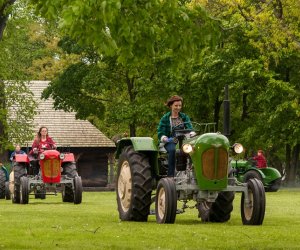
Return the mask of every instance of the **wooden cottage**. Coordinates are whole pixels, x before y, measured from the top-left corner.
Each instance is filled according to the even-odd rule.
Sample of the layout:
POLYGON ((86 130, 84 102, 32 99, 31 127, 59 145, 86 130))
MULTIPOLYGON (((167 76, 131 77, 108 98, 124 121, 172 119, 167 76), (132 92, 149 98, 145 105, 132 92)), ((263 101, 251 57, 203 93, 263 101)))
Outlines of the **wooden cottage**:
MULTIPOLYGON (((112 170, 113 154, 115 150, 115 143, 107 137, 87 120, 80 120, 75 118, 75 112, 65 112, 61 110, 55 110, 53 106, 53 99, 42 100, 41 97, 42 91, 48 86, 49 82, 47 81, 32 81, 30 85, 30 89, 33 93, 38 105, 37 114, 34 119, 34 125, 36 133, 42 125, 48 128, 49 135, 53 138, 59 148, 63 149, 68 149, 75 154, 77 167, 79 174, 82 178, 82 182, 85 189, 92 188, 106 187, 109 179, 108 172, 109 164, 112 170)), ((32 142, 27 142, 31 146, 32 142)))

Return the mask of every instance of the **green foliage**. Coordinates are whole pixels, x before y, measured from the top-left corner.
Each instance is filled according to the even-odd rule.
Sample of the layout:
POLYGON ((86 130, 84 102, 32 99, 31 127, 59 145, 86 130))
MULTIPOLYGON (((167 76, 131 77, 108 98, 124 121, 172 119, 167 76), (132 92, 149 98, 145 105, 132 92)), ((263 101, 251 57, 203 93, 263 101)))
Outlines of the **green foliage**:
POLYGON ((0 81, 1 85, 0 92, 1 97, 0 123, 3 129, 0 140, 0 146, 1 150, 11 148, 13 143, 22 143, 27 140, 32 138, 33 117, 35 113, 35 102, 31 93, 28 88, 27 81, 26 81, 29 77, 26 70, 30 65, 34 56, 32 52, 36 50, 39 45, 30 42, 27 32, 31 22, 28 18, 23 16, 19 17, 15 15, 16 11, 22 4, 16 5, 8 22, 4 33, 3 38, 0 42, 0 81))
POLYGON ((255 148, 284 147, 285 142, 294 145, 299 141, 299 126, 296 122, 299 118, 299 90, 299 55, 299 30, 294 28, 299 25, 299 1, 291 0, 284 4, 280 1, 239 1, 235 3, 225 0, 220 1, 200 1, 211 15, 220 19, 225 32, 224 39, 221 49, 216 52, 221 59, 219 64, 228 66, 228 72, 224 71, 216 79, 223 79, 226 83, 226 78, 232 82, 230 94, 233 106, 231 109, 233 113, 232 121, 233 137, 244 142, 250 147, 255 148))
POLYGON ((16 81, 5 82, 6 109, 8 113, 6 117, 7 124, 6 131, 9 140, 7 145, 4 145, 7 147, 12 145, 10 144, 23 143, 26 141, 32 140, 33 130, 33 118, 36 113, 35 108, 36 108, 36 104, 33 98, 33 94, 29 91, 28 86, 29 83, 21 81, 16 80, 16 81))
MULTIPOLYGON (((87 70, 85 75, 78 78, 82 80, 81 84, 76 78, 68 87, 74 87, 73 93, 79 93, 86 98, 75 99, 68 93, 63 94, 63 88, 58 87, 60 81, 61 86, 67 87, 61 80, 57 80, 45 97, 53 96, 56 107, 78 112, 78 117, 84 117, 88 118, 107 133, 111 135, 111 127, 115 127, 115 132, 127 130, 129 126, 131 134, 150 132, 154 135, 158 120, 156 110, 163 110, 158 106, 165 101, 170 94, 182 90, 181 73, 190 58, 198 58, 203 47, 212 44, 219 35, 218 22, 210 19, 202 8, 198 5, 192 8, 187 2, 167 1, 168 2, 154 0, 146 1, 115 1, 75 1, 71 3, 67 1, 31 1, 36 5, 39 12, 47 18, 56 20, 60 16, 60 22, 59 26, 66 36, 59 44, 66 52, 81 53, 81 61, 87 64, 96 64, 92 68, 98 68, 99 72, 87 70), (100 108, 105 106, 104 117, 96 111, 96 103, 100 108), (159 99, 152 99, 153 95, 159 99), (90 54, 94 56, 91 60, 90 54), (75 102, 81 100, 80 104, 75 102)), ((70 74, 74 68, 68 68, 68 76, 64 75, 64 80, 71 79, 70 74)))
POLYGON ((89 81, 89 78, 94 78, 95 72, 95 65, 87 65, 83 63, 79 63, 70 66, 57 80, 53 81, 47 89, 43 93, 42 97, 47 98, 53 93, 54 102, 54 106, 58 109, 63 109, 66 111, 71 111, 76 110, 77 114, 76 113, 77 118, 86 118, 89 116, 94 115, 97 117, 101 118, 103 114, 103 106, 98 99, 100 97, 96 94, 91 93, 96 93, 92 86, 87 86, 93 89, 85 89, 85 81, 89 81))
POLYGON ((82 45, 95 47, 98 53, 110 56, 117 55, 117 61, 123 65, 141 65, 146 66, 161 58, 172 57, 172 63, 178 65, 184 63, 184 59, 197 55, 199 49, 215 40, 218 33, 218 28, 217 23, 209 18, 203 10, 198 6, 191 8, 186 4, 178 4, 176 0, 166 1, 151 0, 147 1, 138 1, 134 0, 122 1, 117 0, 109 1, 73 1, 72 3, 68 1, 42 1, 34 0, 38 11, 47 18, 56 19, 59 15, 61 29, 72 38, 77 41, 82 45))

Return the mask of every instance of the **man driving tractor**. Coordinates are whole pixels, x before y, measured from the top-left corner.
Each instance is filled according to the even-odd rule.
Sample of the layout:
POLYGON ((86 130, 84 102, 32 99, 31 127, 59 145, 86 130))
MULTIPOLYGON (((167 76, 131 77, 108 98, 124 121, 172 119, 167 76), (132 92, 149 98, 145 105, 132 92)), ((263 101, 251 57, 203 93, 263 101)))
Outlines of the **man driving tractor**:
POLYGON ((256 167, 259 168, 266 168, 267 166, 267 162, 262 150, 258 150, 257 154, 258 155, 251 158, 256 162, 256 167))

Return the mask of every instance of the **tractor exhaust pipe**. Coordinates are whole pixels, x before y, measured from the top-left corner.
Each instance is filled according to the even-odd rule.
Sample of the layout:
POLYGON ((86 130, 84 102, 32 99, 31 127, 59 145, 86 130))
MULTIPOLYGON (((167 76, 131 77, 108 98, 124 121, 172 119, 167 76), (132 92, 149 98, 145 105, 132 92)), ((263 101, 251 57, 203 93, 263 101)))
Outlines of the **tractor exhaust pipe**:
POLYGON ((227 137, 231 136, 230 135, 230 107, 229 94, 228 85, 225 85, 224 91, 225 95, 223 103, 224 109, 224 113, 223 130, 223 134, 227 137))

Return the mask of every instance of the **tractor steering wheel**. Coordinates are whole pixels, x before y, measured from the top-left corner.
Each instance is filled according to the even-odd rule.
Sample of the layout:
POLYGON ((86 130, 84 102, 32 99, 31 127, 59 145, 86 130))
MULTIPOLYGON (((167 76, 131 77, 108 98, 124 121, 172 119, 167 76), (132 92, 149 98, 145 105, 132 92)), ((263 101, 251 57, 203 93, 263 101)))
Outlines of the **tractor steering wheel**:
POLYGON ((194 131, 195 130, 186 128, 185 129, 185 124, 191 124, 191 122, 184 122, 177 125, 172 128, 171 135, 172 135, 178 140, 179 144, 179 148, 181 148, 184 139, 188 138, 187 134, 188 135, 190 135, 190 137, 191 137, 190 133, 194 131), (183 126, 184 128, 182 128, 183 126))

